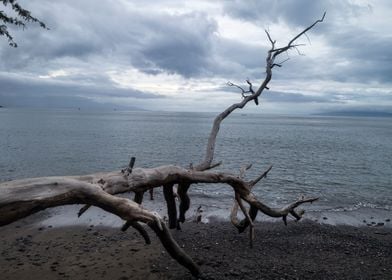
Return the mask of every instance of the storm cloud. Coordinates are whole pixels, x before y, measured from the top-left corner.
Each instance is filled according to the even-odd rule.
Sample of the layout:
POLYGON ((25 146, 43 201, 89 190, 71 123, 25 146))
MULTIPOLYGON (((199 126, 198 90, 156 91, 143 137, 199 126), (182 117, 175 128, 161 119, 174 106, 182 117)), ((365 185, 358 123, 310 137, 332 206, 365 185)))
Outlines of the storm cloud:
POLYGON ((282 67, 275 69, 270 91, 265 95, 266 111, 279 107, 281 111, 294 112, 293 104, 307 104, 309 113, 329 107, 362 106, 392 108, 392 50, 392 34, 388 26, 392 11, 392 5, 387 1, 313 1, 309 0, 269 1, 260 0, 206 1, 156 1, 152 2, 103 0, 98 3, 92 0, 72 1, 31 0, 19 2, 48 25, 50 30, 44 30, 33 24, 23 31, 14 28, 10 30, 19 46, 16 50, 8 46, 6 40, 0 40, 0 103, 8 103, 13 99, 13 105, 17 105, 19 97, 25 96, 24 105, 33 104, 34 99, 56 98, 70 104, 94 102, 133 106, 134 103, 145 109, 198 111, 215 110, 238 100, 237 96, 225 85, 228 80, 238 83, 250 78, 256 86, 263 79, 265 58, 269 45, 263 29, 268 29, 278 46, 285 44, 293 36, 327 11, 326 21, 312 30, 300 40, 305 46, 283 55, 282 60, 289 58, 282 67))

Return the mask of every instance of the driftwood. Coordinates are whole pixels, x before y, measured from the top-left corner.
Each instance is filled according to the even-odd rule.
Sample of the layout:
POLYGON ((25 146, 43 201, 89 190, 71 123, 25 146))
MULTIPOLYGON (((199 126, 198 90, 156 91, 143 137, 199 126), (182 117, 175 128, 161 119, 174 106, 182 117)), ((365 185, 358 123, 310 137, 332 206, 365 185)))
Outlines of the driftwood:
POLYGON ((244 173, 250 166, 242 168, 239 174, 210 171, 221 163, 213 163, 216 140, 222 121, 235 110, 244 108, 247 103, 253 100, 257 106, 261 93, 268 88, 268 84, 272 77, 272 70, 275 66, 281 67, 283 62, 275 63, 276 58, 281 54, 297 47, 296 40, 324 19, 325 13, 322 18, 316 21, 293 38, 286 46, 277 49, 267 30, 266 33, 271 45, 266 58, 266 77, 255 92, 252 83, 247 79, 248 90, 244 90, 241 86, 229 82, 228 86, 234 86, 241 89, 242 101, 232 105, 216 117, 207 144, 206 155, 201 163, 187 168, 171 165, 162 166, 154 168, 134 168, 135 159, 132 158, 128 168, 118 171, 79 176, 46 177, 9 181, 0 184, 0 227, 44 209, 57 206, 71 204, 85 204, 78 213, 79 217, 91 206, 99 207, 122 218, 125 222, 122 231, 132 227, 142 235, 146 243, 151 243, 148 233, 142 224, 148 225, 155 233, 171 256, 196 276, 200 274, 200 270, 191 257, 186 254, 174 240, 167 226, 158 215, 142 207, 143 196, 146 191, 150 191, 151 198, 153 188, 163 187, 165 200, 167 205, 169 221, 169 228, 179 228, 181 223, 185 222, 185 216, 190 204, 190 199, 187 193, 192 184, 205 183, 203 184, 218 183, 226 184, 233 189, 235 201, 230 217, 233 224, 241 233, 249 226, 251 246, 254 236, 253 222, 259 211, 271 217, 281 218, 287 224, 287 215, 291 215, 297 220, 301 219, 303 211, 296 208, 302 204, 314 202, 318 198, 302 198, 282 208, 271 208, 259 200, 252 194, 251 190, 262 178, 266 177, 272 166, 262 173, 255 179, 248 181, 244 180, 244 173), (134 201, 124 198, 116 197, 115 194, 134 192, 134 201), (240 208, 245 218, 240 221, 237 217, 237 213, 240 208), (178 214, 175 197, 178 196, 180 202, 178 214), (172 189, 177 185, 177 193, 172 189), (248 210, 244 203, 250 205, 248 210))

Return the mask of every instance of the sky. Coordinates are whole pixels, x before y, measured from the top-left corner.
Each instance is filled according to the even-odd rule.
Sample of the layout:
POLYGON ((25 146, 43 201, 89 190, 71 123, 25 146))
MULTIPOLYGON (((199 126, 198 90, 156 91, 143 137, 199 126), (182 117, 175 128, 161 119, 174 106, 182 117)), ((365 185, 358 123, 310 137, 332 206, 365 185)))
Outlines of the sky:
MULTIPOLYGON (((94 0, 18 0, 21 5, 47 24, 50 30, 44 30, 36 24, 30 24, 24 30, 15 28, 10 29, 18 48, 9 47, 5 38, 0 38, 0 105, 7 106, 109 108, 167 111, 193 111, 217 112, 242 99, 240 92, 226 85, 228 81, 245 86, 248 78, 257 88, 265 78, 265 57, 270 46, 265 30, 276 40, 277 47, 286 45, 291 38, 326 13, 324 22, 316 26, 297 42, 305 45, 281 55, 282 67, 274 67, 269 91, 265 91, 260 99, 260 105, 249 104, 246 110, 252 113, 304 114, 344 110, 362 110, 392 112, 392 1, 386 0, 338 0, 235 0, 231 1, 177 0, 168 1, 94 0)), ((0 8, 12 14, 7 8, 0 8)))

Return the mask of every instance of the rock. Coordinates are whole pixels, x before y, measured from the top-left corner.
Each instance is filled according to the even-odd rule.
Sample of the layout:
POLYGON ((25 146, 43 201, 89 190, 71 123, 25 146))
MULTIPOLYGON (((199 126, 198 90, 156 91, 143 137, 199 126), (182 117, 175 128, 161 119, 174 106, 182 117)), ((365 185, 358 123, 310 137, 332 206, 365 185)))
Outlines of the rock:
POLYGON ((384 221, 386 222, 390 222, 391 220, 389 218, 384 221))
POLYGON ((229 273, 230 275, 235 276, 239 276, 240 274, 238 271, 234 270, 230 270, 229 273))
POLYGON ((327 217, 323 217, 323 220, 327 220, 328 218, 327 217))
POLYGON ((390 233, 386 232, 380 232, 376 231, 378 232, 374 232, 374 234, 383 235, 387 235, 390 233))
POLYGON ((378 221, 377 226, 384 226, 384 223, 383 222, 379 222, 378 221))

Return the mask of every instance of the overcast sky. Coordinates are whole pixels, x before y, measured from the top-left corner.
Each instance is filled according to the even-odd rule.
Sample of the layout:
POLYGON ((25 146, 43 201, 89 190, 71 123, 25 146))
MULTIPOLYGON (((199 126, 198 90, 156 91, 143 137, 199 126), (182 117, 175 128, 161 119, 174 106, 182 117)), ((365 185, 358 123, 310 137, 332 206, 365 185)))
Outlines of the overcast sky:
POLYGON ((268 30, 278 46, 286 44, 297 33, 327 12, 325 22, 317 26, 298 42, 307 45, 282 56, 282 60, 290 58, 281 68, 274 68, 270 89, 261 99, 261 106, 250 105, 247 112, 290 113, 311 113, 332 110, 379 110, 392 112, 392 1, 348 1, 280 0, 195 1, 66 0, 19 0, 21 4, 48 25, 51 30, 45 30, 32 23, 26 30, 10 29, 19 47, 15 49, 8 46, 7 41, 2 37, 0 41, 0 105, 21 106, 87 107, 104 106, 111 108, 137 107, 150 110, 171 111, 220 111, 230 104, 241 100, 240 93, 226 86, 227 80, 243 85, 245 79, 250 79, 256 87, 264 79, 265 57, 269 44, 264 31, 268 30))

